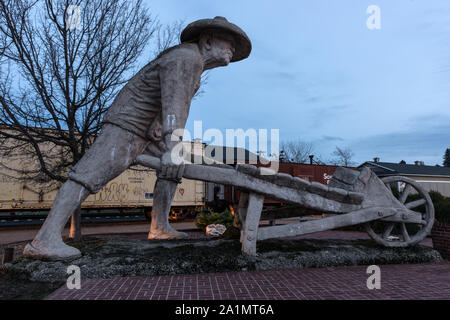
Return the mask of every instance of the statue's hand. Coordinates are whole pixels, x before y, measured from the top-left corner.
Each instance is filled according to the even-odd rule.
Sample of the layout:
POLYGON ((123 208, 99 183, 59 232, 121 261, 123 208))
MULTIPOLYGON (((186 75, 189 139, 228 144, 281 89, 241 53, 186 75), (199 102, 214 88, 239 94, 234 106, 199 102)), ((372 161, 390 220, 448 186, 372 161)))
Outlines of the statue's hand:
POLYGON ((166 152, 162 155, 161 160, 161 169, 157 172, 158 178, 173 181, 179 183, 181 183, 182 175, 183 177, 184 167, 184 160, 183 162, 181 158, 180 164, 177 164, 173 162, 172 156, 172 152, 166 152))

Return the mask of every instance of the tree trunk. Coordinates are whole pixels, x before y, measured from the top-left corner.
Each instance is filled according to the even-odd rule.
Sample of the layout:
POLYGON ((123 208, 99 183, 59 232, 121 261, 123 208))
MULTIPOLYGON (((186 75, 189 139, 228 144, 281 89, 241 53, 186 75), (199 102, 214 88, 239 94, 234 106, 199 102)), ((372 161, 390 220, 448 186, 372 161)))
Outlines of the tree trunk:
POLYGON ((82 236, 81 229, 81 206, 79 206, 74 212, 71 218, 71 223, 69 237, 70 238, 75 241, 81 241, 82 236))

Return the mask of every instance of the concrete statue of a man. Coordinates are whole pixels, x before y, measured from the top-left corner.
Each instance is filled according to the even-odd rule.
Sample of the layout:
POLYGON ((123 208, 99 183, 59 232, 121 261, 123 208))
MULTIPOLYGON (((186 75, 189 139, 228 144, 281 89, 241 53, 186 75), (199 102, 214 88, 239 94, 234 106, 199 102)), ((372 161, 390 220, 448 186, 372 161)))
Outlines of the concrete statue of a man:
POLYGON ((139 154, 149 154, 161 158, 162 167, 157 173, 149 239, 162 239, 183 238, 187 235, 173 229, 168 222, 169 210, 184 169, 184 164, 174 164, 170 152, 182 138, 182 130, 188 117, 191 100, 198 89, 202 72, 214 68, 247 58, 251 50, 251 42, 242 30, 222 17, 211 19, 202 19, 189 24, 181 33, 181 44, 166 50, 140 70, 120 91, 105 116, 101 133, 84 156, 71 170, 66 181, 59 190, 47 219, 33 241, 24 248, 24 256, 43 257, 49 259, 71 259, 81 255, 80 251, 63 243, 61 234, 68 219, 89 194, 97 193, 104 185, 130 167, 139 154))

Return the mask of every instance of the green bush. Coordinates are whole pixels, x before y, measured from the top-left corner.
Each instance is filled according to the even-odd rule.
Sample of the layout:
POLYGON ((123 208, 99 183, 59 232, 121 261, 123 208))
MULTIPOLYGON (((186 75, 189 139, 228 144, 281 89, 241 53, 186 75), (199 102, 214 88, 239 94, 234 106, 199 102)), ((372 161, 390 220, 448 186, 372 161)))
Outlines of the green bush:
POLYGON ((223 212, 219 213, 213 211, 209 211, 204 208, 203 207, 198 214, 195 220, 195 225, 204 231, 206 230, 206 226, 210 224, 220 224, 224 225, 228 228, 232 225, 234 217, 229 209, 227 209, 223 212))
POLYGON ((443 196, 443 195, 436 191, 430 191, 429 194, 431 198, 434 205, 435 211, 435 219, 439 221, 440 222, 446 223, 450 223, 450 198, 448 197, 443 196))

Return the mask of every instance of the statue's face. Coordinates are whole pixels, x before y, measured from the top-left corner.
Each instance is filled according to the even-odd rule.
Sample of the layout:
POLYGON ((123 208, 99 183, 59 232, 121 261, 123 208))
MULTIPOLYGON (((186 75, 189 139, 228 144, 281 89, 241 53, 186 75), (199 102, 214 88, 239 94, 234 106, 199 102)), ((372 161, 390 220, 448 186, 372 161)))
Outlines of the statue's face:
POLYGON ((212 55, 215 59, 221 65, 225 66, 229 64, 233 56, 235 51, 233 38, 231 36, 229 39, 225 39, 225 37, 221 38, 217 37, 213 37, 211 40, 211 53, 212 55))
POLYGON ((234 54, 235 50, 235 46, 233 37, 226 34, 221 34, 218 36, 212 35, 206 36, 201 42, 204 48, 207 55, 206 60, 207 58, 208 63, 212 68, 221 66, 225 66, 229 64, 234 54))

